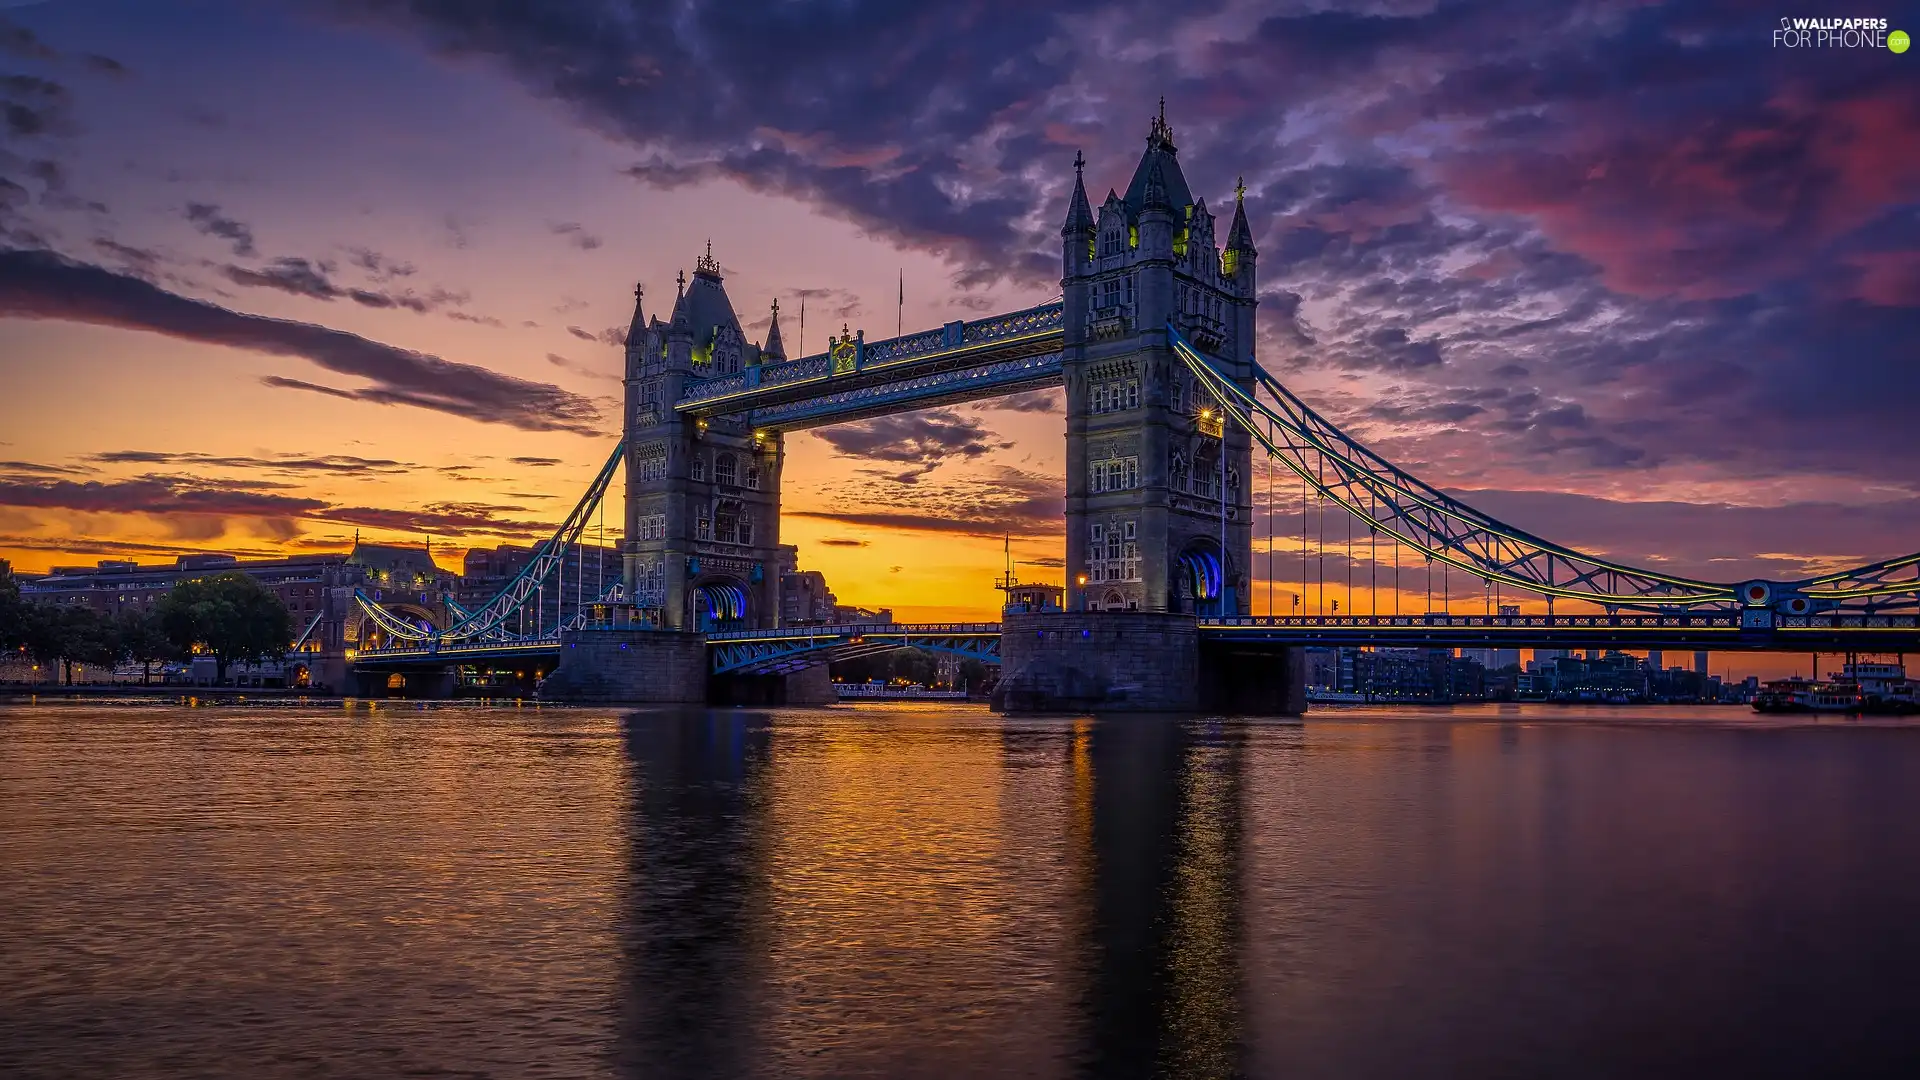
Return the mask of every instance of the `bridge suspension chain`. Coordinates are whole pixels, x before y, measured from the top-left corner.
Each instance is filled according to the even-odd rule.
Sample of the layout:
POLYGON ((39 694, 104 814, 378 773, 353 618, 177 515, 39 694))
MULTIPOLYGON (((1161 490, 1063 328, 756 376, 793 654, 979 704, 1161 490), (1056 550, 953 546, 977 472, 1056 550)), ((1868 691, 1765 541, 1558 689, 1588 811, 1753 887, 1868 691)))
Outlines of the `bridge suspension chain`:
MULTIPOLYGON (((1256 364, 1252 391, 1242 387, 1196 350, 1171 323, 1168 334, 1176 354, 1236 422, 1271 456, 1301 477, 1303 484, 1377 531, 1442 564, 1443 577, 1454 566, 1479 578, 1487 590, 1503 585, 1518 592, 1591 602, 1606 608, 1651 611, 1736 607, 1738 586, 1674 576, 1617 563, 1554 544, 1491 517, 1413 477, 1341 431, 1256 364)), ((1790 588, 1829 606, 1848 600, 1879 600, 1882 608, 1920 597, 1920 554, 1789 584, 1790 588)))

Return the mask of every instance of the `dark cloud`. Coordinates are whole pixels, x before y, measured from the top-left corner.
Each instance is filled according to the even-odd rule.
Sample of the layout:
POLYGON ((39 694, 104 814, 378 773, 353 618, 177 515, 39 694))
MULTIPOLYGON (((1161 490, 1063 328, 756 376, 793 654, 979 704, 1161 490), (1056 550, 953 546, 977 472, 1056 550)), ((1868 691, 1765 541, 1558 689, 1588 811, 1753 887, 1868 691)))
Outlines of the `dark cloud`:
POLYGON ((556 353, 548 353, 546 358, 550 364, 587 377, 619 382, 620 376, 607 372, 596 370, 588 366, 556 353))
POLYGON ((385 404, 405 404, 532 431, 569 431, 597 436, 600 414, 592 400, 552 386, 396 347, 323 326, 251 315, 174 294, 147 282, 44 251, 0 251, 0 316, 61 320, 153 332, 185 340, 305 359, 329 371, 367 380, 371 386, 343 390, 269 376, 267 384, 319 391, 340 397, 385 404))
POLYGON ((1054 413, 1062 410, 1063 392, 1056 389, 1047 389, 1020 392, 1001 398, 982 401, 972 405, 973 411, 989 411, 998 410, 1037 413, 1054 413))
POLYGON ((328 506, 323 500, 271 491, 261 491, 258 484, 174 475, 150 475, 132 479, 85 481, 59 480, 35 483, 0 480, 0 506, 93 512, 261 517, 293 517, 309 515, 328 506))
POLYGON ((398 460, 347 455, 316 455, 282 454, 271 457, 223 456, 192 452, 169 452, 134 450, 115 450, 90 455, 89 460, 104 464, 188 465, 196 467, 263 471, 291 474, 309 473, 346 475, 404 474, 418 467, 398 460))
POLYGON ((81 55, 81 60, 89 69, 99 73, 117 77, 125 76, 130 72, 126 66, 113 58, 98 54, 87 53, 81 55))
POLYGON ((31 60, 46 60, 55 58, 56 53, 42 42, 32 31, 0 16, 0 53, 31 60))
MULTIPOLYGON (((25 481, 0 478, 0 507, 77 512, 150 515, 168 521, 178 535, 209 540, 226 532, 230 518, 260 522, 288 538, 296 534, 298 521, 316 521, 412 533, 485 534, 516 539, 550 534, 551 523, 505 516, 525 510, 520 506, 462 502, 433 503, 416 510, 336 505, 321 499, 285 493, 278 485, 177 475, 151 474, 130 479, 95 481, 25 481)), ((80 550, 63 540, 53 549, 65 551, 80 550)))
POLYGON ((411 263, 396 260, 375 250, 359 247, 347 248, 349 262, 363 271, 376 282, 385 283, 395 278, 412 276, 417 270, 411 263))
POLYGON ((232 247, 233 253, 238 256, 251 257, 257 254, 253 233, 249 226, 222 213, 217 204, 189 202, 183 214, 201 233, 227 241, 232 247))
MULTIPOLYGON (((864 526, 962 534, 986 537, 1058 538, 1063 531, 1064 485, 1060 477, 1026 472, 1004 466, 974 473, 944 477, 939 484, 919 484, 915 473, 902 478, 866 474, 819 493, 830 501, 830 509, 796 505, 783 506, 783 514, 864 526)), ((790 497, 789 504, 801 501, 790 497)))
MULTIPOLYGON (((221 267, 221 272, 230 281, 240 286, 268 288, 307 298, 328 301, 345 298, 364 306, 379 309, 406 309, 418 314, 426 314, 450 305, 464 304, 468 298, 465 294, 435 288, 423 296, 412 291, 390 292, 336 284, 331 276, 337 268, 326 261, 316 262, 300 257, 281 257, 273 260, 265 267, 257 270, 229 264, 221 267)), ((395 269, 382 264, 375 274, 387 278, 413 273, 413 268, 395 269)), ((480 317, 469 317, 474 322, 488 321, 480 317)))
POLYGON ((0 74, 0 121, 4 121, 6 131, 11 137, 24 138, 54 133, 68 127, 71 95, 64 85, 50 80, 28 75, 0 74))
POLYGON ((0 461, 0 474, 47 476, 83 475, 93 470, 78 466, 57 465, 20 461, 0 461))
POLYGON ((601 238, 586 231, 579 222, 549 222, 547 227, 552 234, 565 238, 570 245, 581 250, 590 251, 601 247, 604 242, 601 238))
POLYGON ((254 270, 232 265, 223 266, 222 273, 232 282, 241 286, 269 288, 299 296, 330 301, 343 294, 328 278, 323 269, 302 258, 278 258, 262 270, 254 270))
POLYGON ((908 484, 950 460, 978 458, 996 449, 1006 449, 1014 444, 1000 440, 979 420, 945 408, 879 418, 815 430, 812 435, 845 457, 912 465, 908 471, 896 474, 894 479, 908 484))
POLYGON ((593 342, 598 340, 596 335, 577 326, 567 326, 568 333, 577 338, 584 341, 593 342))
POLYGON ((814 542, 820 545, 832 547, 863 548, 870 546, 871 541, 847 538, 825 538, 814 542))
POLYGON ((833 319, 849 320, 859 316, 863 310, 858 296, 843 288, 805 288, 795 290, 794 295, 798 302, 798 311, 803 311, 811 305, 816 317, 823 313, 833 319))
POLYGON ((543 467, 557 466, 563 463, 561 459, 548 457, 528 456, 514 456, 507 460, 512 463, 526 466, 543 467))

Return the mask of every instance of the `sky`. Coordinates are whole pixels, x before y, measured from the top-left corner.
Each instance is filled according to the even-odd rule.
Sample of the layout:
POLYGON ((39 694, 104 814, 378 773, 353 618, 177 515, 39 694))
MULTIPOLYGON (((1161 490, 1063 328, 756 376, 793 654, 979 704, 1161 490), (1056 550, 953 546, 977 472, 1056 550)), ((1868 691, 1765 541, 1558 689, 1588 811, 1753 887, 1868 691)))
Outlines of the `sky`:
MULTIPOLYGON (((1260 256, 1259 360, 1322 413, 1406 469, 1525 530, 1594 554, 1712 580, 1786 579, 1920 549, 1920 51, 1776 47, 1780 16, 1871 16, 1920 32, 1920 8, 1699 2, 1301 4, 1236 0, 913 4, 834 0, 0 0, 0 554, 24 569, 207 549, 247 554, 343 550, 354 537, 432 543, 449 568, 467 546, 534 542, 568 511, 617 437, 622 336, 637 283, 661 304, 709 241, 751 338, 778 298, 788 352, 817 351, 844 324, 874 337, 1042 302, 1059 292, 1059 232, 1079 150, 1094 201, 1127 182, 1161 96, 1194 193, 1221 208, 1241 178, 1260 256)), ((782 536, 847 601, 923 619, 989 615, 1007 534, 1026 578, 1060 579, 1064 434, 1058 391, 789 435, 782 536)), ((1299 503, 1276 484, 1273 568, 1256 558, 1255 606, 1299 586, 1299 503)), ((1402 601, 1425 603, 1409 569, 1402 601)))

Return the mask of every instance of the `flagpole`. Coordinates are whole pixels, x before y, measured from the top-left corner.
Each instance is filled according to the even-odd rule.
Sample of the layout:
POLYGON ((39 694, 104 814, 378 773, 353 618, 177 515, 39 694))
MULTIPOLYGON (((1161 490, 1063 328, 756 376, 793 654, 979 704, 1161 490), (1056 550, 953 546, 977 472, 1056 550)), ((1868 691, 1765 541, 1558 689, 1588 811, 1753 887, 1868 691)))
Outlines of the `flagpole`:
POLYGON ((900 269, 897 315, 897 327, 896 336, 903 336, 904 284, 904 268, 900 269))
POLYGON ((805 296, 803 292, 799 320, 799 341, 798 350, 799 356, 804 357, 806 354, 804 348, 805 316, 805 296))

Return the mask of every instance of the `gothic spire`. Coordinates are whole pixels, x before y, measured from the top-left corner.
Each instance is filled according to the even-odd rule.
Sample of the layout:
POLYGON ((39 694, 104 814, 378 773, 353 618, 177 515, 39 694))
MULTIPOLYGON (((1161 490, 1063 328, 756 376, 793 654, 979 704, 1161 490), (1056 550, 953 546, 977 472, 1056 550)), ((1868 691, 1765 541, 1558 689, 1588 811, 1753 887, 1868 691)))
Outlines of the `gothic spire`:
POLYGON ((634 290, 635 306, 626 339, 629 344, 637 345, 643 341, 647 325, 642 309, 644 292, 644 285, 637 283, 634 290))
POLYGON ((1075 184, 1066 221, 1062 229, 1062 236, 1068 236, 1090 232, 1095 229, 1095 223, 1084 186, 1083 174, 1085 162, 1083 155, 1076 150, 1075 166, 1076 172, 1075 184))
POLYGON ((1257 255, 1244 207, 1244 197, 1245 187, 1243 178, 1236 186, 1236 200, 1235 213, 1227 238, 1226 248, 1250 255, 1257 255))
POLYGON ((772 303, 772 315, 767 336, 761 350, 763 360, 785 361, 786 357, 780 331, 778 301, 776 297, 772 303))
POLYGON ((676 300, 669 319, 670 323, 676 326, 683 326, 687 322, 686 301, 686 275, 683 269, 677 275, 676 300))

